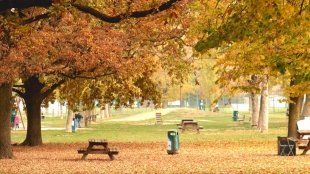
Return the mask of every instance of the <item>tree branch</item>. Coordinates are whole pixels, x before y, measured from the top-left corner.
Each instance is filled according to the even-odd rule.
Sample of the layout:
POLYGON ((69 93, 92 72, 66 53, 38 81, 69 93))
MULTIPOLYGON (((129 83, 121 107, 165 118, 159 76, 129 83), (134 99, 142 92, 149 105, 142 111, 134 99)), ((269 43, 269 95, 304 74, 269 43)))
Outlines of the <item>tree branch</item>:
POLYGON ((67 81, 64 79, 61 80, 57 83, 51 86, 49 89, 42 93, 41 97, 40 95, 40 100, 42 100, 42 102, 45 98, 49 97, 47 96, 49 95, 58 87, 65 82, 67 81))
POLYGON ((300 15, 301 15, 303 10, 301 9, 303 9, 304 1, 305 0, 303 0, 300 6, 299 16, 300 15))
POLYGON ((113 72, 109 72, 111 73, 106 73, 94 76, 89 76, 77 75, 71 76, 67 74, 62 73, 58 73, 61 75, 67 78, 74 79, 78 78, 87 79, 96 79, 102 77, 112 75, 117 73, 113 72))
POLYGON ((47 7, 45 8, 52 6, 52 4, 54 0, 13 0, 15 1, 9 0, 0 0, 0 13, 4 11, 9 10, 12 8, 21 8, 38 7, 47 7))
POLYGON ((110 16, 103 14, 99 11, 90 7, 81 5, 79 4, 73 4, 71 5, 83 12, 88 13, 101 20, 110 23, 117 23, 126 18, 141 18, 151 14, 155 14, 168 9, 174 5, 177 1, 181 1, 179 0, 169 0, 168 2, 164 3, 157 8, 153 8, 148 10, 142 11, 130 12, 125 14, 121 14, 116 16, 110 16))
POLYGON ((22 98, 24 98, 25 97, 24 93, 17 89, 13 87, 12 90, 12 91, 16 93, 22 98))
MULTIPOLYGON (((175 2, 182 1, 180 0, 169 0, 158 7, 143 11, 129 12, 115 16, 110 16, 106 15, 95 9, 90 7, 78 4, 76 4, 72 0, 71 5, 81 11, 90 14, 99 19, 106 22, 111 23, 117 23, 126 18, 141 18, 151 14, 155 14, 168 9, 173 6, 175 2)), ((13 1, 9 0, 0 0, 0 13, 6 10, 10 10, 12 8, 20 8, 39 7, 43 7, 47 8, 51 6, 54 1, 55 0, 17 0, 13 1)), ((24 21, 23 24, 30 23, 34 21, 48 17, 49 13, 45 13, 34 18, 31 18, 24 21)))
POLYGON ((48 18, 50 14, 48 11, 47 13, 46 13, 33 17, 23 20, 21 24, 24 25, 37 21, 43 19, 48 18))

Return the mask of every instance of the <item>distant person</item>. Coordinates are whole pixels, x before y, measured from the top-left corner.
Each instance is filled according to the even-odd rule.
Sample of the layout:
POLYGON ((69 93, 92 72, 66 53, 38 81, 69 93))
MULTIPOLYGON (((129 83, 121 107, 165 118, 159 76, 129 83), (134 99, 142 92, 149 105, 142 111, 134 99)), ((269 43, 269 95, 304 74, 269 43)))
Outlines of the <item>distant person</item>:
POLYGON ((287 108, 286 112, 286 116, 289 117, 289 108, 287 108))
POLYGON ((215 107, 213 111, 214 112, 219 112, 219 108, 217 107, 215 107))
POLYGON ((42 120, 43 119, 45 118, 45 117, 43 113, 41 115, 42 120))
POLYGON ((11 128, 13 129, 15 126, 15 119, 17 114, 15 109, 13 109, 11 113, 11 128))
POLYGON ((15 128, 19 128, 20 119, 19 116, 16 116, 14 120, 15 126, 15 128))
POLYGON ((83 117, 80 113, 76 113, 78 114, 75 114, 75 119, 77 123, 77 127, 80 128, 81 128, 81 121, 83 118, 83 117))

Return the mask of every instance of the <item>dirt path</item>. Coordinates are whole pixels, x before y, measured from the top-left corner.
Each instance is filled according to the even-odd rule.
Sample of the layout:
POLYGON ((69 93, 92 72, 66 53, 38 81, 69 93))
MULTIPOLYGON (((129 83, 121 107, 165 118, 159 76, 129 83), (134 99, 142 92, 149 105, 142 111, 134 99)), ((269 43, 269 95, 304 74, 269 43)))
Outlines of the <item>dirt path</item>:
POLYGON ((131 116, 123 118, 107 120, 108 121, 137 121, 150 119, 155 118, 156 113, 160 112, 163 115, 165 115, 172 111, 177 110, 175 109, 180 109, 178 108, 170 108, 166 109, 163 109, 155 110, 151 112, 149 112, 138 114, 131 116))

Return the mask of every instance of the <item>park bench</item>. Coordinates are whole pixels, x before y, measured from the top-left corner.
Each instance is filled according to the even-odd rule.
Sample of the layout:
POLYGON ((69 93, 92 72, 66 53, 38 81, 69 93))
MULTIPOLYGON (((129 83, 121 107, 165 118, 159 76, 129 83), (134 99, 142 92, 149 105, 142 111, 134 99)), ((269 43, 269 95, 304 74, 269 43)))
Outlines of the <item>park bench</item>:
POLYGON ((88 154, 107 154, 111 160, 114 160, 114 156, 112 155, 118 155, 119 151, 118 148, 114 147, 108 147, 108 141, 105 139, 90 139, 88 140, 89 144, 87 148, 77 148, 78 154, 83 154, 82 158, 80 159, 84 160, 88 154), (94 148, 94 146, 101 146, 104 148, 94 148))
POLYGON ((237 120, 239 124, 242 120, 243 123, 245 119, 245 115, 242 116, 244 117, 237 119, 239 120, 237 120))
POLYGON ((250 124, 251 123, 251 119, 252 119, 250 116, 248 121, 243 121, 245 125, 246 124, 250 124))
POLYGON ((244 125, 249 124, 251 125, 252 129, 258 129, 257 125, 253 124, 251 124, 252 122, 252 117, 249 117, 248 121, 245 121, 245 115, 242 117, 244 118, 239 120, 238 118, 238 120, 240 124, 240 120, 241 122, 242 120, 244 125))

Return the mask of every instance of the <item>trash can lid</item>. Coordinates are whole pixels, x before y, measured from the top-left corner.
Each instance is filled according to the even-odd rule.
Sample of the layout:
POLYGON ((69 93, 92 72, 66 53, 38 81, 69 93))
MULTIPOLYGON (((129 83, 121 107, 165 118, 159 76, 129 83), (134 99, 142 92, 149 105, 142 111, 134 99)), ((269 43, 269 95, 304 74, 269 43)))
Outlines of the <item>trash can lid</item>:
POLYGON ((175 129, 171 129, 169 130, 167 131, 169 132, 179 132, 175 129))

